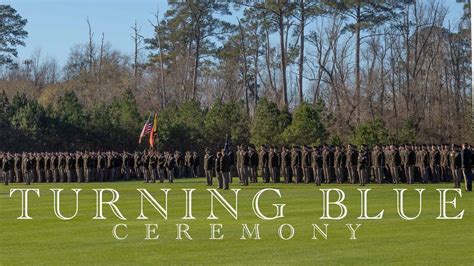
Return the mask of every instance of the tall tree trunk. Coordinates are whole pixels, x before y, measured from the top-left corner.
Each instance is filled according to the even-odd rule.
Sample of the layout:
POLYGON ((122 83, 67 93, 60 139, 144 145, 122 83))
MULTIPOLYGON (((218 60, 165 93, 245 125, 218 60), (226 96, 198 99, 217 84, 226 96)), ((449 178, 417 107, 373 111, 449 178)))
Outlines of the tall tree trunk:
POLYGON ((186 66, 185 67, 185 73, 183 73, 183 75, 181 87, 181 94, 183 99, 188 100, 188 96, 189 82, 191 78, 191 74, 195 72, 192 71, 194 64, 194 63, 192 59, 193 49, 194 38, 194 34, 192 34, 192 37, 186 45, 187 45, 187 54, 185 62, 186 66))
POLYGON ((87 17, 88 31, 89 40, 88 47, 88 59, 89 69, 89 73, 92 73, 93 71, 94 50, 94 45, 93 38, 94 34, 92 31, 90 22, 88 18, 87 17))
POLYGON ((380 117, 383 118, 384 110, 384 106, 385 88, 384 76, 385 74, 384 64, 383 60, 384 60, 382 57, 381 64, 381 87, 380 104, 380 117))
POLYGON ((256 43, 254 61, 254 72, 255 70, 254 79, 254 108, 256 108, 259 99, 258 92, 258 72, 259 74, 258 68, 259 52, 259 48, 260 42, 259 44, 258 28, 258 24, 256 27, 255 33, 256 43))
POLYGON ((392 96, 392 102, 395 119, 395 124, 396 136, 398 136, 398 112, 396 102, 396 95, 395 86, 396 82, 395 69, 395 60, 393 50, 394 49, 393 44, 394 40, 392 38, 390 41, 390 67, 392 70, 390 74, 391 76, 390 80, 390 84, 392 96))
POLYGON ((301 15, 300 28, 300 38, 299 69, 298 83, 299 97, 299 104, 303 103, 304 99, 303 90, 303 81, 304 59, 304 55, 305 33, 305 15, 304 0, 300 0, 300 11, 301 15))
POLYGON ((286 69, 286 53, 284 37, 285 30, 284 27, 284 19, 283 12, 280 12, 279 17, 279 24, 278 22, 279 28, 280 45, 281 59, 280 64, 282 75, 282 88, 283 104, 285 108, 288 108, 287 84, 286 69))
POLYGON ((134 73, 135 85, 136 83, 136 82, 138 74, 138 61, 139 43, 139 33, 137 25, 137 24, 136 20, 133 28, 134 34, 133 38, 134 44, 134 73))
MULTIPOLYGON (((160 79, 161 95, 162 99, 161 102, 161 106, 163 109, 166 105, 166 95, 164 83, 164 73, 163 56, 163 52, 161 42, 161 37, 159 31, 159 29, 157 29, 157 33, 158 45, 160 56, 160 79)), ((157 92, 160 94, 160 91, 157 92)))
POLYGON ((266 63, 268 75, 270 86, 273 91, 277 90, 276 89, 274 84, 270 66, 271 62, 270 57, 271 56, 270 45, 269 35, 268 28, 265 28, 266 38, 266 63))
POLYGON ((193 74, 192 93, 192 99, 196 99, 197 84, 198 72, 199 63, 200 49, 201 36, 200 35, 200 29, 197 30, 196 43, 195 55, 194 64, 193 74))
POLYGON ((104 36, 105 38, 103 31, 102 33, 101 43, 100 47, 99 58, 98 75, 99 83, 101 86, 102 82, 102 70, 103 62, 104 44, 104 36))
POLYGON ((410 7, 411 6, 407 5, 406 24, 406 35, 405 37, 406 45, 406 93, 407 100, 406 104, 406 108, 407 120, 409 116, 409 104, 408 99, 410 99, 410 63, 411 59, 410 46, 410 32, 409 15, 410 7))
POLYGON ((239 19, 240 39, 241 50, 244 66, 244 74, 243 72, 244 77, 244 81, 243 83, 245 95, 246 112, 248 116, 249 115, 249 111, 248 82, 247 73, 248 75, 247 61, 247 57, 244 32, 240 21, 239 19))
POLYGON ((360 26, 361 20, 361 0, 358 0, 358 4, 356 14, 357 21, 356 22, 356 39, 355 64, 356 86, 356 105, 355 103, 356 109, 356 121, 359 122, 360 120, 360 98, 361 94, 360 69, 360 57, 361 35, 360 37, 361 30, 360 26))

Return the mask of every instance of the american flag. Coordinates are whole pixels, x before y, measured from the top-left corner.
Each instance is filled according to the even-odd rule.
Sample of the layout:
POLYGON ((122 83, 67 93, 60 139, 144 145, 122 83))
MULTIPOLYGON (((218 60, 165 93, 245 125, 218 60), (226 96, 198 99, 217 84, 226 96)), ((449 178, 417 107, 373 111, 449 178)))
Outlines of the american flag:
POLYGON ((145 124, 145 128, 144 131, 145 129, 144 133, 147 134, 151 132, 153 126, 151 122, 149 122, 145 124))
POLYGON ((151 121, 150 122, 151 113, 149 117, 147 120, 144 125, 139 138, 139 143, 141 143, 143 137, 151 132, 153 125, 151 121))

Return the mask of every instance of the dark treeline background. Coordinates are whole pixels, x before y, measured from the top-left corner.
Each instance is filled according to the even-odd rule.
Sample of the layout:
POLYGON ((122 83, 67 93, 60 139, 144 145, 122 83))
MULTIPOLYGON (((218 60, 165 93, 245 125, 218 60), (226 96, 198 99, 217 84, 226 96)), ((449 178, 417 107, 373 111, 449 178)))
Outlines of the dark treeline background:
POLYGON ((454 25, 446 19, 449 4, 463 5, 454 1, 391 1, 349 0, 344 1, 169 1, 164 17, 158 14, 148 22, 154 29, 154 36, 143 36, 139 25, 132 25, 128 31, 135 48, 130 54, 114 49, 103 34, 97 34, 88 20, 89 35, 86 42, 73 46, 65 65, 59 65, 54 58, 45 58, 38 49, 28 60, 18 61, 16 49, 28 37, 24 27, 28 21, 11 6, 0 5, 0 150, 19 150, 146 149, 147 140, 138 145, 138 135, 150 111, 158 111, 158 148, 200 150, 204 147, 218 148, 223 146, 226 134, 236 143, 269 144, 337 144, 351 142, 357 144, 420 142, 429 143, 471 141, 471 52, 470 1, 464 3, 464 13, 454 25))

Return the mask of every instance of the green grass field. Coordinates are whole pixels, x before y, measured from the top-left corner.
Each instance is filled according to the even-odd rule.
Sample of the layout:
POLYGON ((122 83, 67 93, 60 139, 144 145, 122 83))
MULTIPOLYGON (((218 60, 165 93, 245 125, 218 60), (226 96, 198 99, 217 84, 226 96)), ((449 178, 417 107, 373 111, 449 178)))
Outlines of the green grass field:
MULTIPOLYGON (((207 220, 210 213, 210 195, 203 179, 187 179, 171 184, 145 184, 141 182, 132 182, 76 184, 32 184, 30 188, 40 188, 41 198, 31 194, 29 214, 33 220, 17 220, 21 210, 21 198, 18 192, 9 198, 10 188, 26 188, 22 185, 0 186, 0 264, 131 264, 314 264, 318 263, 343 264, 472 264, 474 236, 474 193, 463 192, 463 198, 457 197, 457 208, 448 205, 448 214, 454 215, 465 209, 463 220, 435 220, 439 213, 439 194, 435 188, 452 188, 452 184, 406 185, 397 185, 396 188, 409 188, 405 200, 407 215, 415 215, 418 209, 418 195, 413 188, 425 188, 422 214, 414 221, 404 221, 397 215, 395 185, 368 185, 372 190, 369 194, 369 214, 374 215, 385 208, 384 219, 375 221, 357 220, 360 213, 360 194, 356 185, 324 185, 320 187, 302 184, 253 184, 248 187, 243 187, 234 183, 230 188, 240 188, 237 221, 217 202, 214 210, 219 220, 207 220), (347 217, 339 221, 320 220, 322 213, 322 193, 319 188, 341 188, 346 194, 347 217), (96 204, 94 188, 114 188, 121 194, 117 205, 128 220, 122 221, 115 217, 109 207, 104 207, 107 220, 94 220, 96 204), (149 220, 137 220, 140 210, 140 197, 137 188, 147 188, 161 204, 165 202, 161 188, 170 188, 168 203, 168 220, 164 220, 150 205, 145 204, 145 213, 149 220), (285 203, 284 218, 271 221, 264 221, 257 218, 252 209, 252 198, 258 190, 266 187, 280 188, 282 199, 270 192, 263 194, 260 204, 263 213, 270 216, 276 213, 272 203, 285 203), (79 199, 79 211, 77 217, 69 221, 58 220, 53 211, 53 195, 49 188, 63 188, 61 212, 66 216, 73 214, 75 205, 72 188, 81 188, 79 199), (193 196, 193 214, 196 220, 182 220, 185 213, 185 196, 181 188, 195 188, 193 196), (241 240, 243 223, 252 227, 254 223, 260 224, 260 240, 251 239, 241 240), (296 235, 290 240, 281 240, 277 233, 280 224, 292 224, 296 235), (128 224, 128 238, 120 241, 113 238, 112 229, 118 223, 128 224), (193 240, 176 240, 176 224, 189 224, 189 232, 193 240), (145 223, 158 224, 159 240, 145 240, 145 223), (313 223, 318 225, 329 224, 327 241, 317 234, 318 240, 313 240, 313 223), (223 240, 210 240, 210 226, 212 224, 222 224, 223 240), (348 223, 362 224, 357 233, 357 240, 349 240, 348 223)), ((230 191, 220 191, 228 201, 234 204, 234 193, 230 191)), ((448 200, 452 199, 456 193, 448 193, 448 200)), ((340 211, 335 207, 331 213, 335 215, 340 211)), ((123 228, 117 232, 124 234, 123 228)))

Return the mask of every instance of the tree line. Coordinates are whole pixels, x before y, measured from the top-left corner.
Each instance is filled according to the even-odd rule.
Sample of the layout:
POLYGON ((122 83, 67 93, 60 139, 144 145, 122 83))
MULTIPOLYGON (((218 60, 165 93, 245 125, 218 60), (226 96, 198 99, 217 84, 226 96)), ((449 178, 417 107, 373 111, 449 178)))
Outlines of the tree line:
POLYGON ((146 148, 137 143, 138 134, 150 111, 158 111, 159 123, 158 139, 161 148, 196 149, 222 146, 227 134, 234 143, 272 144, 365 143, 412 142, 458 142, 471 140, 471 76, 470 1, 466 1, 463 15, 453 22, 447 18, 448 6, 442 1, 376 1, 370 0, 316 1, 169 1, 165 13, 157 12, 147 25, 132 25, 128 32, 135 49, 128 54, 115 49, 107 42, 105 33, 97 34, 89 20, 85 24, 89 29, 86 43, 74 45, 65 64, 60 66, 55 59, 44 57, 39 49, 26 60, 18 62, 16 47, 26 44, 27 32, 23 29, 27 22, 12 6, 0 5, 0 64, 2 68, 0 80, 1 104, 0 116, 2 147, 12 149, 96 149, 100 148, 127 149, 146 148), (153 27, 153 36, 143 36, 142 27, 153 27))

